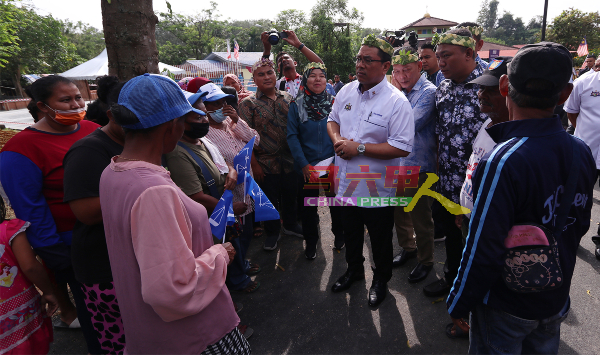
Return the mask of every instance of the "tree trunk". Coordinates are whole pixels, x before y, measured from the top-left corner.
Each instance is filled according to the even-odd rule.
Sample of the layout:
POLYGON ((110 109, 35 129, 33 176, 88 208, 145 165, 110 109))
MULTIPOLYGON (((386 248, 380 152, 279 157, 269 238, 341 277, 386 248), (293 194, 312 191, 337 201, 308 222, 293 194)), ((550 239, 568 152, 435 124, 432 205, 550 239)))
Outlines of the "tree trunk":
POLYGON ((15 91, 16 96, 19 96, 24 98, 26 97, 20 81, 21 77, 21 66, 17 64, 16 71, 13 75, 12 80, 14 85, 15 91))
POLYGON ((133 1, 119 0, 101 0, 104 34, 109 63, 109 75, 114 75, 123 80, 127 80, 145 73, 159 73, 158 62, 158 52, 155 37, 155 29, 158 19, 153 11, 152 0, 137 0, 133 1))

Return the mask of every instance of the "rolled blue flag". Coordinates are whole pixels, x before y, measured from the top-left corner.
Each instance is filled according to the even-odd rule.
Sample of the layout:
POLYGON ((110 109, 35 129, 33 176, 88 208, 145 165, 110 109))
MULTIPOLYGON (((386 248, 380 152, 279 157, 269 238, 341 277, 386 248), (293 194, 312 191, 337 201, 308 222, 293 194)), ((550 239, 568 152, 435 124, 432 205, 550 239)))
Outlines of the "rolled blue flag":
POLYGON ((229 220, 235 220, 229 216, 233 216, 232 202, 233 196, 231 190, 225 190, 209 219, 210 224, 212 233, 216 238, 224 240, 225 236, 226 226, 234 223, 229 220))
MULTIPOLYGON (((252 197, 254 201, 255 213, 255 222, 263 221, 272 220, 277 220, 281 218, 278 212, 262 190, 250 175, 249 173, 245 173, 245 186, 246 194, 248 194, 252 197)), ((296 202, 288 201, 288 203, 294 203, 296 202)))
POLYGON ((234 158, 233 165, 237 172, 237 184, 241 184, 244 180, 245 172, 250 172, 251 158, 254 144, 256 136, 255 138, 254 136, 234 158))

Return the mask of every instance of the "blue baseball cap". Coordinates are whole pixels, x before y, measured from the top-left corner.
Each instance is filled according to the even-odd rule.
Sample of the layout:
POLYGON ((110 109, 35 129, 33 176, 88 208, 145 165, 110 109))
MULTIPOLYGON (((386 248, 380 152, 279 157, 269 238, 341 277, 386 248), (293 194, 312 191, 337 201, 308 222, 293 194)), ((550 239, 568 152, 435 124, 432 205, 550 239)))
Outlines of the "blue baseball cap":
POLYGON ((200 110, 193 108, 186 98, 180 87, 171 79, 165 76, 147 73, 129 80, 123 87, 119 95, 118 104, 124 106, 134 113, 140 122, 128 125, 123 125, 124 128, 133 129, 144 129, 157 126, 183 116, 192 111, 204 116, 206 114, 200 110))
POLYGON ((207 93, 205 92, 199 91, 198 93, 194 93, 196 94, 187 91, 183 91, 186 98, 190 104, 190 105, 194 105, 197 101, 197 100, 202 98, 202 97, 207 95, 207 93))
POLYGON ((219 100, 226 97, 233 97, 233 95, 227 94, 224 93, 218 86, 213 83, 207 83, 199 88, 198 93, 202 93, 207 96, 202 100, 206 102, 211 102, 219 100))

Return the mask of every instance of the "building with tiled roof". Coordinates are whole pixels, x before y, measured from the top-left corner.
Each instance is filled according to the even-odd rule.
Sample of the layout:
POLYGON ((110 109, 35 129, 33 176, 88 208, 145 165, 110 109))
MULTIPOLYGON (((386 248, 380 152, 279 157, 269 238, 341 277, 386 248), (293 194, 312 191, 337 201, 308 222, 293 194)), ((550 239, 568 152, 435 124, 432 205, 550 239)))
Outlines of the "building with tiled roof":
POLYGON ((457 25, 457 22, 450 21, 434 17, 433 17, 428 13, 426 13, 423 18, 417 20, 401 28, 407 32, 408 35, 411 31, 415 31, 419 37, 419 40, 426 40, 431 38, 435 32, 442 33, 457 25))

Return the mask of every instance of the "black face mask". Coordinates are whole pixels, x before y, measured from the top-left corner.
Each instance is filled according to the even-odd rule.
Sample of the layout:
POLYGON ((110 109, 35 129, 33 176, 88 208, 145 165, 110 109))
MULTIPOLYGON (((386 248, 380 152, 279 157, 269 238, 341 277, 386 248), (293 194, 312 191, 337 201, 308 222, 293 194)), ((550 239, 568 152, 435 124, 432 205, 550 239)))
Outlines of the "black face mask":
POLYGON ((184 133, 186 136, 192 139, 198 139, 203 137, 208 133, 209 129, 209 122, 203 123, 193 122, 195 123, 187 123, 191 126, 191 130, 185 130, 184 133))

